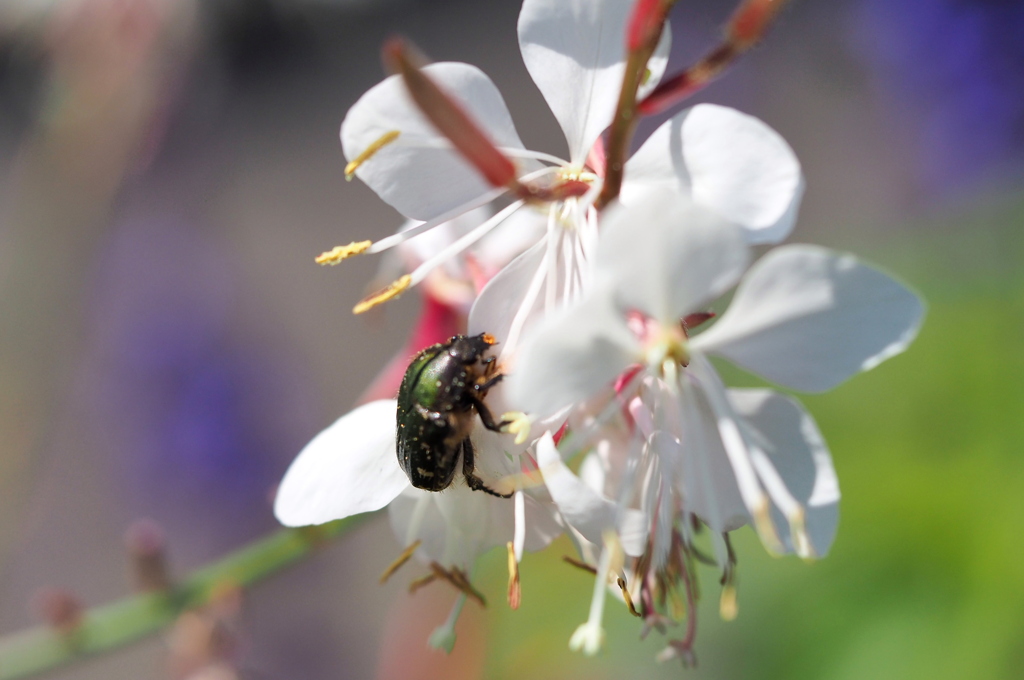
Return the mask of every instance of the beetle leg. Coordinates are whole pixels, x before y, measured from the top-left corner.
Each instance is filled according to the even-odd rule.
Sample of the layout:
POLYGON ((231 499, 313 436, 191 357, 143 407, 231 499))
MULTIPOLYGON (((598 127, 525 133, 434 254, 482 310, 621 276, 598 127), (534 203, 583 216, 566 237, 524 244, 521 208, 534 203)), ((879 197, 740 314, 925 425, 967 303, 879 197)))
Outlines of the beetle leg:
POLYGON ((491 495, 502 498, 510 498, 514 493, 503 494, 493 490, 485 485, 485 483, 475 474, 474 453, 473 444, 468 436, 463 442, 463 473, 468 487, 472 490, 483 491, 491 495))
POLYGON ((479 398, 474 395, 468 395, 479 415, 484 426, 489 430, 496 432, 502 432, 502 427, 511 424, 511 421, 506 421, 496 422, 490 410, 479 398))
POLYGON ((480 393, 484 393, 504 378, 505 374, 498 373, 500 374, 495 375, 482 383, 478 383, 474 385, 474 391, 480 393))

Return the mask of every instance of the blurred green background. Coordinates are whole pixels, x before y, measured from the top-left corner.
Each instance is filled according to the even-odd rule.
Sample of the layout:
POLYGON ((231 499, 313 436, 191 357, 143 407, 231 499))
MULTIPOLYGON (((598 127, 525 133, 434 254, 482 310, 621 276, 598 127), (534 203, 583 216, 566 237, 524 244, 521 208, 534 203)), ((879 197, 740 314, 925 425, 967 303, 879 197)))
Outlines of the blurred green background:
MULTIPOLYGON (((140 516, 161 526, 174 574, 184 574, 275 528, 268 499, 289 462, 308 439, 346 410, 404 340, 418 305, 409 295, 367 321, 348 315, 378 263, 360 258, 330 271, 312 266, 312 256, 336 244, 391 233, 402 220, 363 185, 345 182, 337 128, 349 105, 382 77, 378 47, 393 32, 408 35, 433 58, 475 62, 499 84, 527 147, 560 152, 565 144, 520 61, 514 29, 519 3, 460 0, 8 0, 0 15, 0 635, 39 621, 39 589, 65 587, 88 607, 129 593, 123 533, 140 516)), ((454 595, 439 585, 405 596, 405 584, 424 570, 414 565, 380 588, 376 577, 400 550, 380 517, 291 570, 259 585, 226 615, 232 646, 214 671, 188 652, 197 621, 183 621, 174 632, 52 674, 67 679, 154 678, 615 678, 1021 678, 1024 669, 1024 456, 1024 11, 1005 0, 844 0, 832 3, 794 3, 764 45, 694 100, 731 105, 764 119, 790 142, 804 166, 808 187, 794 240, 849 250, 895 274, 926 297, 929 315, 910 351, 824 395, 799 396, 816 417, 833 453, 843 495, 839 535, 830 555, 815 563, 769 556, 749 529, 738 531, 739 618, 719 620, 717 574, 702 570, 696 670, 655 662, 660 636, 638 642, 639 623, 611 599, 606 611, 607 649, 593 660, 567 651, 568 638, 587 615, 593 578, 560 562, 570 548, 560 543, 522 563, 523 606, 515 613, 505 607, 505 553, 485 556, 478 576, 491 604, 485 612, 467 604, 452 658, 425 649, 426 635, 446 617, 454 595)), ((733 2, 680 3, 673 15, 673 68, 683 67, 712 44, 733 2)), ((725 368, 730 384, 751 385, 750 376, 725 368)))
MULTIPOLYGON (((650 677, 835 679, 874 678, 1019 678, 1024 670, 1024 564, 1020 536, 1024 521, 1024 413, 1024 267, 1024 202, 1004 198, 942 218, 894 226, 884 245, 846 233, 834 240, 910 282, 928 300, 928 318, 912 350, 826 394, 800 397, 816 417, 833 453, 843 493, 839 536, 829 556, 815 562, 770 557, 749 527, 735 533, 739 562, 739 619, 729 623, 719 619, 717 574, 707 568, 701 572, 703 600, 699 615, 698 670, 681 671, 677 662, 654 666, 649 660, 660 648, 656 632, 638 646, 639 623, 616 604, 608 617, 608 655, 592 660, 564 654, 564 640, 586 615, 591 579, 559 561, 558 549, 524 561, 524 604, 517 614, 499 608, 489 614, 494 627, 488 678, 650 677), (535 628, 535 619, 560 622, 558 630, 535 628)), ((492 555, 487 567, 492 593, 499 590, 505 573, 501 555, 492 555)), ((731 385, 757 384, 737 370, 722 366, 731 385)))

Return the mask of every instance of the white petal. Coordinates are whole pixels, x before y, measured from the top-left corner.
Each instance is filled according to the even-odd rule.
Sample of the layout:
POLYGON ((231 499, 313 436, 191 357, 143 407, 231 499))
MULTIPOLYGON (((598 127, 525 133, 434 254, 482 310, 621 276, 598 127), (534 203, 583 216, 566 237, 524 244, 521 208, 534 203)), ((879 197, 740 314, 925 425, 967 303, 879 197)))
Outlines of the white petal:
POLYGON ((550 435, 546 435, 537 442, 537 459, 545 484, 560 512, 567 522, 588 540, 597 545, 601 545, 603 532, 612 528, 616 529, 624 550, 628 555, 635 556, 641 555, 645 547, 647 522, 644 513, 634 509, 620 508, 616 503, 592 490, 563 463, 550 435))
MULTIPOLYGON (((421 541, 417 554, 424 562, 435 561, 447 566, 453 565, 468 569, 481 554, 498 545, 504 545, 514 537, 513 500, 498 498, 457 484, 441 492, 425 491, 409 487, 389 505, 389 521, 398 541, 404 546, 421 541)), ((525 549, 532 551, 545 547, 562 532, 554 516, 554 507, 545 506, 527 495, 525 499, 526 531, 525 549)))
MULTIPOLYGON (((743 426, 727 397, 724 385, 711 364, 705 357, 695 353, 682 381, 684 403, 697 407, 687 415, 690 432, 699 433, 699 441, 703 449, 709 451, 713 449, 710 426, 714 426, 717 430, 721 451, 725 453, 739 495, 746 510, 746 518, 755 517, 755 527, 765 542, 775 548, 777 541, 772 528, 763 521, 767 519, 768 501, 755 471, 747 443, 743 437, 743 426)), ((719 492, 732 488, 724 482, 724 475, 721 470, 711 467, 712 479, 717 478, 720 482, 709 486, 719 492)), ((707 457, 714 465, 720 460, 716 449, 716 457, 707 457)), ((715 504, 720 507, 730 507, 720 499, 715 504)), ((684 449, 688 448, 684 437, 681 442, 684 449)))
POLYGON ((674 322, 686 314, 698 311, 734 285, 746 267, 749 255, 740 230, 720 216, 667 189, 661 188, 647 191, 637 197, 635 203, 610 207, 604 219, 595 264, 595 276, 609 280, 614 287, 617 301, 624 309, 638 309, 663 322, 674 322))
POLYGON ((433 499, 438 493, 414 488, 410 485, 388 505, 389 522, 397 540, 403 548, 420 540, 421 544, 416 555, 423 561, 440 561, 444 556, 447 533, 447 526, 433 499))
MULTIPOLYGON (((544 260, 546 242, 540 241, 513 260, 493 277, 481 291, 470 312, 468 323, 468 334, 473 335, 485 332, 495 336, 502 344, 507 342, 510 328, 517 312, 521 307, 530 284, 544 260)), ((536 215, 531 208, 524 208, 516 213, 526 212, 536 215)))
MULTIPOLYGON (((453 486, 442 492, 426 491, 410 487, 393 501, 389 507, 389 520, 397 539, 405 546, 421 540, 417 555, 424 561, 436 561, 446 566, 470 567, 479 555, 499 543, 490 536, 491 509, 488 502, 491 497, 484 493, 473 491, 464 486, 453 486)), ((511 503, 507 504, 511 516, 511 503)))
MULTIPOLYGON (((391 76, 366 92, 349 111, 341 126, 341 141, 346 158, 351 162, 388 132, 399 131, 397 139, 384 146, 356 170, 356 175, 401 213, 412 219, 429 220, 486 194, 491 188, 474 168, 461 157, 415 106, 399 76, 391 76)), ((492 81, 476 67, 467 64, 451 62, 428 65, 424 70, 458 101, 498 147, 523 148, 504 101, 492 81)))
POLYGON ((749 515, 738 488, 734 471, 722 442, 715 416, 700 388, 684 380, 679 400, 681 426, 678 440, 664 431, 655 433, 651 439, 652 450, 658 455, 664 470, 674 470, 674 486, 682 491, 684 509, 697 515, 715 532, 733 531, 747 522, 749 515))
POLYGON ((804 391, 828 390, 861 370, 866 370, 904 350, 916 335, 923 316, 923 304, 919 297, 896 280, 850 256, 814 246, 801 245, 776 248, 754 265, 739 286, 731 305, 719 322, 690 342, 693 349, 716 353, 776 383, 804 391))
POLYGON ((299 454, 286 472, 276 495, 274 510, 276 518, 287 527, 319 524, 379 509, 390 502, 410 484, 398 463, 396 455, 396 401, 380 400, 363 405, 342 417, 315 437, 299 454))
POLYGON ((537 211, 529 208, 522 208, 516 211, 492 231, 482 238, 471 251, 483 267, 487 270, 499 271, 513 259, 530 248, 544 237, 546 229, 545 217, 537 211))
POLYGON ((610 306, 605 295, 595 294, 590 299, 547 320, 528 338, 506 382, 506 395, 512 408, 540 417, 550 416, 565 406, 586 400, 608 387, 621 372, 641 359, 640 348, 621 315, 610 306))
MULTIPOLYGON (((745 422, 746 436, 767 455, 771 468, 790 496, 803 507, 805 527, 810 540, 810 551, 803 556, 824 556, 831 546, 837 528, 840 493, 836 474, 829 451, 811 415, 795 400, 771 390, 758 389, 728 390, 729 401, 745 422)), ((778 522, 777 526, 781 540, 788 550, 794 550, 794 540, 787 522, 778 522)), ((772 485, 765 480, 766 491, 776 500, 772 485)))
POLYGON ((550 502, 544 503, 527 494, 525 499, 526 532, 524 548, 529 551, 536 551, 544 548, 565 531, 556 515, 558 509, 550 502))
POLYGON ((633 0, 525 0, 518 20, 518 35, 523 58, 528 70, 564 131, 569 148, 571 163, 581 165, 594 142, 612 120, 622 81, 626 52, 626 22, 633 4, 633 0))
MULTIPOLYGON (((523 547, 530 552, 544 549, 565 530, 557 516, 557 507, 549 500, 542 502, 533 497, 530 492, 519 491, 515 498, 507 499, 488 497, 488 507, 491 508, 489 534, 492 538, 491 545, 505 545, 510 541, 514 542, 515 524, 514 505, 517 498, 522 497, 524 504, 524 527, 525 533, 523 547)), ((521 551, 517 549, 517 558, 521 560, 521 551)))
POLYGON ((670 24, 666 21, 662 35, 657 46, 648 61, 646 78, 638 88, 637 101, 641 101, 657 87, 667 67, 672 43, 672 34, 670 24))
POLYGON ((630 203, 645 186, 671 186, 692 196, 694 200, 742 226, 750 243, 774 243, 785 239, 795 222, 804 187, 800 165, 793 151, 781 136, 758 119, 730 108, 708 104, 701 104, 678 114, 655 131, 627 163, 622 195, 623 202, 630 203))

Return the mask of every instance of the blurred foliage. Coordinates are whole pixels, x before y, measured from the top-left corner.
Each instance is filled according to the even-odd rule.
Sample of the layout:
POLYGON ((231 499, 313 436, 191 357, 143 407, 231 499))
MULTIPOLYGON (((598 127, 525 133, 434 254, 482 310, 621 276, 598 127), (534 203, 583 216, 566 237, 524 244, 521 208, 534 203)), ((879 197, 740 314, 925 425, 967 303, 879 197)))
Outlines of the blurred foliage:
MULTIPOLYGON (((960 217, 936 219, 872 239, 850 236, 850 249, 896 273, 926 296, 930 310, 919 338, 907 353, 829 393, 800 397, 814 414, 833 451, 843 493, 840 533, 830 556, 812 564, 768 555, 748 528, 736 533, 740 570, 740 615, 732 624, 719 620, 717 574, 703 569, 696 671, 683 671, 676 662, 659 665, 652 658, 662 645, 656 632, 642 645, 635 644, 641 626, 611 597, 606 608, 607 649, 594 660, 567 652, 568 637, 586 617, 593 578, 559 561, 572 548, 566 543, 525 559, 523 566, 523 606, 513 613, 499 600, 488 609, 492 625, 487 678, 631 677, 851 680, 859 678, 1019 678, 1024 664, 1024 560, 1019 535, 1024 523, 1024 274, 1024 202, 960 217)), ((484 560, 484 590, 494 598, 503 591, 505 554, 495 551, 484 560)), ((750 384, 735 368, 725 374, 732 384, 750 384)))

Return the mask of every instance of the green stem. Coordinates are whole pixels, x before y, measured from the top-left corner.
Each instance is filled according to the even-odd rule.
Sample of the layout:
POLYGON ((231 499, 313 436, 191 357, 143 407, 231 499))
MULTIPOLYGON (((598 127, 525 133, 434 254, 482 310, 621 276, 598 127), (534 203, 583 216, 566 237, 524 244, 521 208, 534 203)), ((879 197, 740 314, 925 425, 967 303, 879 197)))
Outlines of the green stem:
POLYGON ((250 544, 195 572, 170 592, 147 593, 125 598, 87 611, 73 631, 64 633, 47 626, 40 626, 0 638, 0 680, 11 680, 44 672, 93 655, 113 650, 153 634, 174 622, 182 611, 203 605, 224 585, 243 587, 254 584, 307 556, 320 545, 348 532, 371 515, 365 514, 315 527, 281 530, 250 544))

